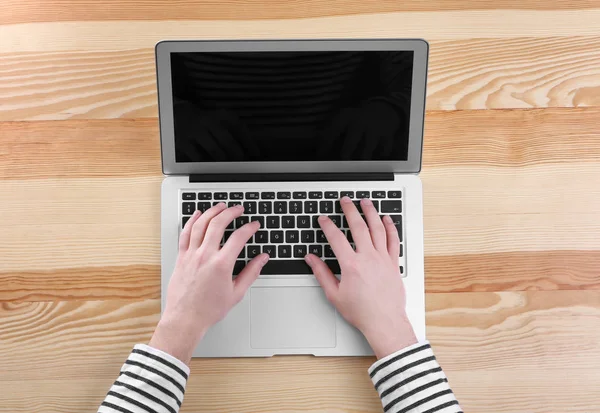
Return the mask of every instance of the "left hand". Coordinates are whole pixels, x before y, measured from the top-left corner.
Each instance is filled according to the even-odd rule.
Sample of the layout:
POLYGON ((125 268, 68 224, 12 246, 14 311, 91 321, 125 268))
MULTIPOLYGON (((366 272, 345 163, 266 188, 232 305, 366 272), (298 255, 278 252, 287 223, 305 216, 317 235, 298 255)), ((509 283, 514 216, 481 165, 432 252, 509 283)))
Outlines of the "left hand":
POLYGON ((268 260, 268 254, 261 254, 251 260, 235 280, 231 277, 236 259, 247 242, 261 226, 257 220, 246 224, 234 232, 221 248, 220 243, 226 228, 232 221, 243 213, 243 206, 228 208, 222 202, 201 214, 197 211, 186 224, 180 235, 178 259, 167 292, 166 307, 149 345, 172 355, 188 365, 195 348, 209 327, 221 320, 244 296, 247 290, 259 275, 262 268, 268 260))

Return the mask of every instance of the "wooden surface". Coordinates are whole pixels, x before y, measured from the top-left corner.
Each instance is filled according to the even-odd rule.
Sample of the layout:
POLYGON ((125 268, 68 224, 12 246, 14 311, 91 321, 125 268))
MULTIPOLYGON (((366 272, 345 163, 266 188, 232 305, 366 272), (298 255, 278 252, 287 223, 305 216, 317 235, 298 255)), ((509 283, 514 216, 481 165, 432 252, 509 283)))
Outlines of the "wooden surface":
MULTIPOLYGON (((600 1, 535 0, 482 2, 473 0, 388 1, 179 0, 9 0, 2 3, 0 29, 0 412, 94 412, 134 343, 148 341, 159 316, 159 246, 160 170, 153 49, 156 40, 172 38, 424 37, 431 42, 424 161, 426 278, 428 335, 465 412, 600 412, 600 31, 600 1)), ((381 411, 380 404, 366 374, 371 358, 276 357, 271 359, 225 360, 194 360, 183 411, 279 412, 284 411, 381 411)))

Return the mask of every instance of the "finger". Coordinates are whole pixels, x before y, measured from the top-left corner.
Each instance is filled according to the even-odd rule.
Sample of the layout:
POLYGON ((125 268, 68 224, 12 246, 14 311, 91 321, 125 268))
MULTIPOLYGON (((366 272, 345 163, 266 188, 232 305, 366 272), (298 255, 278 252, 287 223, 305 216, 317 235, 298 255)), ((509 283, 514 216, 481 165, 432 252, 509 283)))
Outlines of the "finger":
POLYGON ((244 209, 242 205, 236 205, 223 211, 217 216, 211 220, 208 226, 203 244, 212 249, 218 250, 226 229, 232 221, 243 213, 244 209))
POLYGON ((269 259, 269 254, 264 253, 255 257, 247 264, 234 281, 234 291, 238 302, 241 301, 249 287, 253 284, 260 274, 260 272, 269 259))
POLYGON ((305 258, 305 260, 312 270, 316 278, 322 287, 328 300, 335 305, 339 286, 339 281, 333 274, 328 266, 318 257, 312 254, 308 254, 305 258))
POLYGON ((184 227, 180 235, 179 242, 179 250, 185 250, 189 247, 192 228, 194 224, 200 216, 201 212, 197 209, 192 216, 187 222, 184 227))
POLYGON ((329 244, 333 250, 336 257, 340 263, 351 257, 351 254, 355 253, 344 234, 340 230, 331 220, 329 217, 323 215, 318 218, 319 224, 325 235, 329 244))
POLYGON ((341 206, 347 221, 357 248, 357 251, 373 249, 373 243, 367 225, 350 198, 346 197, 342 197, 340 201, 341 206))
POLYGON ((224 253, 228 256, 234 257, 238 257, 245 245, 249 240, 257 231, 260 227, 260 223, 257 221, 253 221, 244 225, 238 229, 232 234, 224 245, 221 250, 224 253))
POLYGON ((367 198, 361 199, 361 206, 367 222, 372 242, 376 250, 381 251, 387 251, 387 240, 385 228, 380 217, 371 200, 367 198))
POLYGON ((389 254, 392 259, 397 260, 399 256, 400 248, 400 242, 397 229, 392 220, 387 214, 383 219, 383 221, 386 233, 387 243, 387 250, 389 254))
POLYGON ((199 248, 202 243, 204 239, 207 228, 212 218, 213 218, 223 211, 226 207, 224 203, 220 203, 203 212, 200 217, 193 225, 190 238, 189 248, 195 249, 199 248))

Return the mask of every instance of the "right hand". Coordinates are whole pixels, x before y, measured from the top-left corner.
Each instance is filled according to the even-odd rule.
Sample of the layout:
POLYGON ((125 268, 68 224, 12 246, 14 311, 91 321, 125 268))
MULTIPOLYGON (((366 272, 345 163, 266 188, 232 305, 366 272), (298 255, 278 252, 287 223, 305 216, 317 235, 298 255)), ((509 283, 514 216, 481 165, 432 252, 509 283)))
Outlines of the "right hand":
POLYGON ((318 257, 312 254, 307 255, 306 260, 323 289, 327 298, 345 319, 361 331, 379 359, 418 342, 405 311, 405 291, 398 265, 399 249, 400 245, 397 230, 389 216, 384 217, 383 222, 370 199, 362 199, 361 204, 367 222, 362 218, 357 209, 348 197, 343 197, 340 202, 356 245, 356 252, 350 245, 345 236, 327 216, 319 216, 319 223, 340 264, 342 275, 339 282, 327 265, 318 257))

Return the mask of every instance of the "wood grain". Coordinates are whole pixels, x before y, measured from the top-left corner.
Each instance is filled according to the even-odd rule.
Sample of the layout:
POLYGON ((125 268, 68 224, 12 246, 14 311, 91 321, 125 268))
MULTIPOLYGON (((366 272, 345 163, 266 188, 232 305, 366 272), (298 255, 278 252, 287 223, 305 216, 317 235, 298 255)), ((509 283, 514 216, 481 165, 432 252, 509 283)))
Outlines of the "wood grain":
POLYGON ((474 0, 435 1, 425 2, 410 0, 402 2, 387 0, 372 2, 363 2, 355 0, 336 0, 325 2, 315 0, 283 2, 272 0, 251 0, 247 1, 229 0, 225 2, 201 0, 192 0, 178 1, 176 8, 169 0, 122 1, 106 0, 101 3, 89 0, 70 2, 59 0, 46 1, 42 3, 32 0, 10 0, 4 3, 5 12, 0 18, 0 24, 8 24, 61 21, 110 20, 191 20, 290 19, 360 14, 384 13, 406 11, 483 10, 505 9, 518 10, 583 10, 598 7, 594 2, 579 0, 574 1, 558 0, 551 1, 535 0, 526 2, 514 0, 503 0, 496 2, 482 2, 474 0))
MULTIPOLYGON (((598 374, 594 361, 600 359, 598 323, 600 319, 600 292, 585 291, 553 292, 431 294, 427 296, 428 333, 436 352, 465 411, 490 412, 508 412, 520 409, 533 412, 567 411, 590 412, 600 406, 593 390, 598 374), (562 393, 548 395, 548 389, 557 389, 556 376, 575 369, 579 374, 561 382, 562 393), (497 385, 491 385, 494 377, 500 378, 497 385)), ((97 404, 110 385, 130 347, 137 342, 147 340, 152 330, 159 304, 157 299, 129 303, 120 301, 4 304, 0 309, 3 322, 0 326, 0 357, 5 361, 0 382, 28 398, 5 397, 3 408, 26 411, 63 408, 67 410, 97 404), (63 401, 55 397, 73 392, 76 396, 63 401), (19 390, 15 384, 28 385, 28 390, 19 390)), ((371 358, 319 358, 301 356, 260 359, 197 359, 192 362, 192 375, 186 395, 185 408, 189 411, 273 411, 306 410, 379 411, 380 405, 366 375, 371 358)))
MULTIPOLYGON (((426 114, 423 163, 425 169, 453 166, 476 166, 509 167, 540 166, 544 164, 568 164, 572 162, 600 162, 600 126, 596 120, 600 115, 600 107, 589 107, 576 109, 554 108, 546 110, 458 111, 431 111, 426 114)), ((110 120, 78 120, 23 122, 0 122, 0 179, 8 180, 17 179, 116 177, 161 176, 158 122, 154 119, 114 119, 110 120)))
MULTIPOLYGON (((575 38, 472 39, 456 41, 431 41, 427 106, 429 110, 590 106, 599 104, 600 66, 600 37, 575 38)), ((38 53, 12 53, 0 55, 0 120, 50 120, 74 118, 87 119, 122 117, 157 117, 154 54, 152 49, 113 51, 71 51, 50 53, 45 49, 38 53)))

